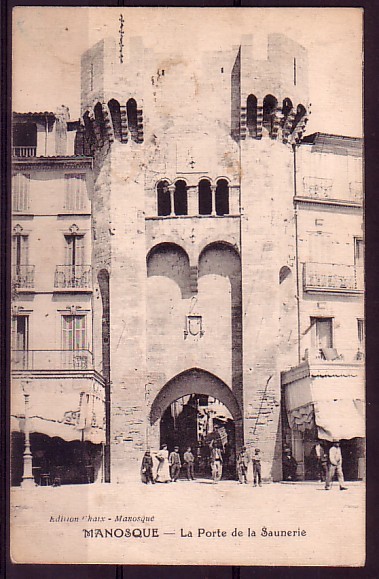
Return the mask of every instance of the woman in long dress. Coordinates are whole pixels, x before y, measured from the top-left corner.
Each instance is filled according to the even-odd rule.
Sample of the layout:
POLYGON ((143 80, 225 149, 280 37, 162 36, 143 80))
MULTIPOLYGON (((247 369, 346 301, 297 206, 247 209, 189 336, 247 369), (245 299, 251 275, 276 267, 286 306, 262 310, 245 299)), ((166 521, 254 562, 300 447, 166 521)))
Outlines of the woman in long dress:
POLYGON ((160 482, 164 483, 172 481, 171 480, 169 466, 169 453, 166 444, 163 444, 160 451, 156 454, 156 458, 157 458, 159 462, 156 478, 156 482, 160 482))

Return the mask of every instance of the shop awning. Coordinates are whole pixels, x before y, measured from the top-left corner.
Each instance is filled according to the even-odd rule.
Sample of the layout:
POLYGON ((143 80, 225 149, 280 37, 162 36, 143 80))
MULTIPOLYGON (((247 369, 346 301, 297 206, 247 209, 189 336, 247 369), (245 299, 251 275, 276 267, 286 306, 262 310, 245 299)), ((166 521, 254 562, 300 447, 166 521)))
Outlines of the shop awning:
POLYGON ((314 406, 315 420, 318 431, 318 438, 331 441, 365 436, 364 404, 362 400, 337 399, 335 400, 314 401, 314 406))

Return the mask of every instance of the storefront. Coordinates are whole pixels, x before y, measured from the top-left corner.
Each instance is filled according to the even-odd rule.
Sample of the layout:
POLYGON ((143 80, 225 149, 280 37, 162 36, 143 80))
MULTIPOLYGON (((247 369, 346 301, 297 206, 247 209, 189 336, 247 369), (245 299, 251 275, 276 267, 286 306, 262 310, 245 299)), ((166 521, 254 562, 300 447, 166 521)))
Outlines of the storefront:
POLYGON ((341 441, 344 474, 347 480, 362 480, 365 475, 365 440, 363 368, 361 364, 323 363, 312 365, 307 361, 282 374, 283 404, 282 408, 283 438, 284 445, 289 447, 297 463, 297 480, 317 480, 319 476, 315 447, 319 440, 327 453, 332 442, 336 440, 341 441))

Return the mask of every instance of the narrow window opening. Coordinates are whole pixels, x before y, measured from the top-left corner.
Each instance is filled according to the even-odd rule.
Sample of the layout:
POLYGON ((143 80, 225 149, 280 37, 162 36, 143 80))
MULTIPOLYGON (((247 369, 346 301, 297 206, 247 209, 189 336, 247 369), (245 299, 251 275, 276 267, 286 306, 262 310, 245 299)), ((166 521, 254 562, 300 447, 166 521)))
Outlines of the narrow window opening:
POLYGON ((121 120, 120 105, 118 101, 113 99, 108 102, 108 106, 110 113, 112 121, 114 134, 116 140, 121 141, 121 120))
POLYGON ((267 95, 264 99, 263 104, 263 126, 269 133, 271 135, 275 113, 278 104, 276 98, 271 95, 267 95))
POLYGON ((199 182, 198 188, 199 204, 199 215, 211 215, 212 211, 212 195, 211 186, 209 180, 204 179, 199 182))
POLYGON ((299 123, 306 113, 306 111, 305 107, 301 104, 300 103, 297 107, 297 111, 295 117, 293 125, 293 128, 295 128, 299 123))
POLYGON ((247 127, 250 137, 256 137, 257 131, 257 98, 253 95, 249 95, 247 99, 247 127))
POLYGON ((283 99, 282 110, 284 120, 285 120, 291 111, 293 107, 292 101, 288 98, 283 99))
POLYGON ((138 142, 137 118, 137 105, 136 100, 132 98, 127 101, 127 112, 128 128, 130 132, 132 140, 138 142))
POLYGON ((295 86, 297 83, 297 67, 296 58, 294 58, 293 61, 293 80, 295 86))
POLYGON ((224 179, 220 179, 217 183, 215 200, 216 204, 216 214, 221 216, 229 214, 229 187, 228 182, 224 179))
POLYGON ((158 212, 158 216, 167 216, 171 214, 171 198, 170 193, 168 187, 168 181, 160 181, 157 186, 157 198, 158 212))
POLYGON ((101 138, 105 141, 106 136, 106 132, 104 116, 102 106, 100 102, 98 102, 94 108, 94 112, 95 120, 99 126, 101 138))
POLYGON ((174 200, 174 209, 175 215, 188 215, 187 187, 185 180, 180 180, 175 183, 174 200))

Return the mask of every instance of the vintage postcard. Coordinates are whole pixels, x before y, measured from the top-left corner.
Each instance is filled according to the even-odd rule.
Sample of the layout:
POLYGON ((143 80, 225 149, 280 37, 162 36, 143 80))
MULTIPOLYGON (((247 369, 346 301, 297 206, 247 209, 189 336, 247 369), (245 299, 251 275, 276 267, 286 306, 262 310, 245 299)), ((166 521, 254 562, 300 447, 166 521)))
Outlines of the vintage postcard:
POLYGON ((13 10, 12 227, 11 556, 15 563, 58 563, 363 566, 365 561, 365 388, 364 253, 362 151, 362 9, 106 8, 19 7, 13 10))

